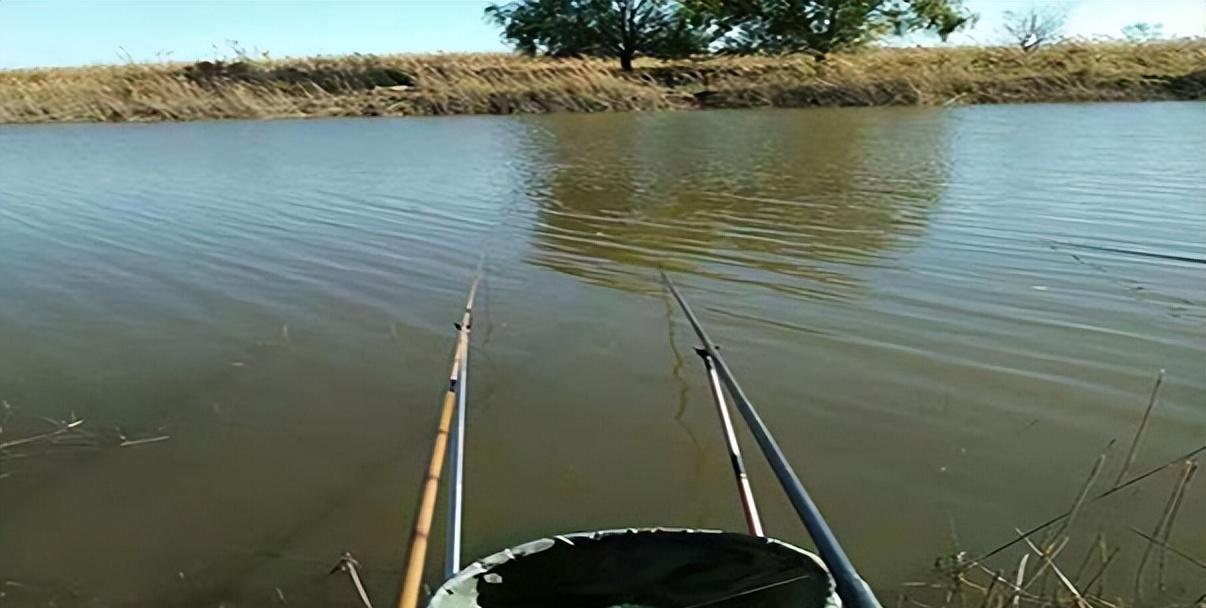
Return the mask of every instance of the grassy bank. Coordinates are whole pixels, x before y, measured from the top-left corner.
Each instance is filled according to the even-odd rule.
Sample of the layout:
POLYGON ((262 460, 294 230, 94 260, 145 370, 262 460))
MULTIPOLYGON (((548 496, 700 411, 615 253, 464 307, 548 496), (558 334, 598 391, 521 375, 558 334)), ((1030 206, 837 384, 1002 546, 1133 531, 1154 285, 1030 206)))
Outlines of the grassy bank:
POLYGON ((664 62, 643 59, 632 74, 619 71, 614 61, 528 58, 502 54, 362 56, 298 59, 145 64, 0 71, 0 123, 80 121, 161 121, 234 118, 537 113, 730 107, 870 105, 929 105, 965 103, 1206 99, 1206 40, 1145 44, 1062 44, 1028 54, 1005 48, 884 49, 832 56, 821 63, 810 57, 730 57, 664 62))

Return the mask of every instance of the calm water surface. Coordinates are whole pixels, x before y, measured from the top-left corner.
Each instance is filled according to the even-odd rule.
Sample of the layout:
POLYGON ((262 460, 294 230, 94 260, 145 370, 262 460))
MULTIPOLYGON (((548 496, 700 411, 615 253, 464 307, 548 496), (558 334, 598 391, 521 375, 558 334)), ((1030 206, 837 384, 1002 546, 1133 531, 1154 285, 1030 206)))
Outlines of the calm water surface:
MULTIPOLYGON (((951 548, 982 552, 1070 505, 1100 450, 1117 438, 1098 489, 1113 481, 1159 368, 1168 375, 1134 470, 1146 470, 1204 443, 1206 424, 1206 265, 1077 248, 1088 245, 1206 258, 1206 104, 1175 104, 767 111, 527 117, 0 128, 0 396, 10 407, 0 442, 51 428, 36 417, 83 418, 96 441, 6 450, 0 459, 0 605, 259 606, 287 597, 291 605, 353 605, 347 580, 325 575, 342 550, 356 553, 379 603, 393 592, 429 447, 459 307, 480 251, 489 255, 474 340, 467 471, 466 554, 470 559, 540 535, 589 529, 661 525, 743 529, 723 443, 687 325, 656 283, 658 265, 674 272, 851 554, 887 602, 951 548), (122 448, 119 440, 165 436, 164 441, 122 448)), ((1152 530, 1178 472, 1170 470, 1085 512, 1067 551, 1075 564, 1099 529, 1133 561, 1144 545, 1126 526, 1152 530)), ((747 436, 743 436, 768 533, 806 545, 806 536, 747 436)), ((1187 552, 1206 557, 1206 483, 1192 486, 1173 538, 1187 552)), ((1203 592, 1200 572, 1173 557, 1167 598, 1189 601, 1203 592)))

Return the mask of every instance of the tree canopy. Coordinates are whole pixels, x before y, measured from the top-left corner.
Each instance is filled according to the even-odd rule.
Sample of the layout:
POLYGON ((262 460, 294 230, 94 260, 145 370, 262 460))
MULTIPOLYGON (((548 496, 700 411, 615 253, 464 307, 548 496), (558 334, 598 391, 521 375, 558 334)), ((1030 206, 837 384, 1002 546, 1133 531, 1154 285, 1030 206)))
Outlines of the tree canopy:
POLYGON ((695 10, 715 17, 717 26, 725 32, 720 44, 723 50, 742 53, 761 52, 766 53, 813 52, 821 54, 860 46, 891 34, 900 35, 917 31, 931 31, 944 39, 952 33, 972 23, 974 16, 965 11, 960 0, 695 0, 691 3, 695 10))
POLYGON ((504 4, 493 4, 486 8, 486 16, 503 28, 502 36, 521 52, 562 57, 571 56, 593 56, 618 57, 624 70, 631 69, 631 62, 638 54, 655 57, 677 57, 705 52, 710 41, 705 25, 694 12, 675 0, 517 0, 504 4))
POLYGON ((746 53, 828 52, 862 45, 887 35, 929 30, 944 38, 971 23, 974 17, 964 9, 960 0, 516 0, 503 4, 491 4, 485 14, 502 28, 502 36, 520 52, 556 56, 593 56, 618 57, 624 70, 630 69, 635 56, 676 57, 715 51, 746 53))
POLYGON ((1133 43, 1138 43, 1149 42, 1161 39, 1163 36, 1163 23, 1136 22, 1123 27, 1121 30, 1122 34, 1127 41, 1133 43))

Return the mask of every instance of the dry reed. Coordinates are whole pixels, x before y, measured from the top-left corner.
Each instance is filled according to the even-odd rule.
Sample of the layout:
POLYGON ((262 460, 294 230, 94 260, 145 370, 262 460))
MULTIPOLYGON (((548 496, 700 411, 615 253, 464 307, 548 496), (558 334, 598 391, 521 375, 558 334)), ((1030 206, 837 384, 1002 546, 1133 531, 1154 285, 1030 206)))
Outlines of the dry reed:
MULTIPOLYGON (((917 597, 901 596, 901 603, 930 608, 966 608, 971 598, 982 608, 1021 608, 1025 605, 1049 608, 1119 608, 1123 606, 1172 605, 1173 596, 1166 594, 1165 565, 1169 554, 1206 571, 1206 561, 1175 546, 1171 541, 1173 528, 1199 464, 1195 458, 1206 450, 1206 446, 1197 447, 1186 454, 1128 479, 1127 474, 1135 460, 1164 376, 1161 371, 1127 454, 1123 457, 1121 473, 1116 482, 1105 491, 1093 496, 1091 490, 1105 468, 1107 454, 1114 441, 1100 454, 1078 491, 1070 509, 1024 532, 1017 528, 1014 539, 974 558, 955 547, 954 559, 937 561, 935 574, 937 582, 906 585, 917 597), (1134 578, 1132 599, 1126 602, 1120 597, 1105 598, 1107 588, 1117 590, 1117 584, 1106 585, 1107 572, 1122 551, 1122 546, 1109 547, 1104 531, 1098 532, 1092 540, 1071 577, 1059 562, 1063 550, 1072 541, 1077 515, 1095 503, 1175 466, 1180 470, 1153 530, 1149 533, 1132 526, 1130 530, 1146 541, 1141 556, 1130 575, 1134 578), (1001 570, 992 570, 984 564, 989 558, 1021 542, 1031 551, 1023 554, 1011 581, 1001 570), (1145 571, 1154 552, 1157 560, 1156 598, 1144 598, 1145 571), (1031 553, 1039 558, 1041 564, 1032 572, 1026 569, 1031 553), (1050 591, 1046 582, 1048 573, 1053 573, 1058 584, 1050 591), (1049 529, 1041 543, 1035 544, 1030 538, 1049 529), (1082 584, 1082 575, 1089 575, 1082 584)), ((1206 608, 1206 594, 1185 607, 1206 608)))
POLYGON ((893 48, 834 55, 820 62, 809 56, 716 57, 673 61, 640 60, 632 73, 624 73, 610 60, 530 58, 505 54, 367 55, 294 59, 142 64, 0 71, 0 123, 168 121, 238 118, 275 118, 620 111, 722 107, 914 105, 1015 102, 1206 99, 1206 40, 1189 39, 1148 44, 1066 43, 1027 53, 1008 48, 893 48))
POLYGON ((356 592, 361 605, 365 608, 373 608, 359 573, 359 568, 360 564, 350 552, 344 552, 335 566, 330 572, 332 574, 338 571, 346 572, 350 579, 356 592))
POLYGON ((1140 445, 1151 414, 1158 401, 1159 392, 1163 382, 1166 370, 1160 369, 1155 384, 1151 392, 1147 406, 1119 473, 1115 482, 1116 485, 1122 482, 1133 463, 1138 449, 1140 445))

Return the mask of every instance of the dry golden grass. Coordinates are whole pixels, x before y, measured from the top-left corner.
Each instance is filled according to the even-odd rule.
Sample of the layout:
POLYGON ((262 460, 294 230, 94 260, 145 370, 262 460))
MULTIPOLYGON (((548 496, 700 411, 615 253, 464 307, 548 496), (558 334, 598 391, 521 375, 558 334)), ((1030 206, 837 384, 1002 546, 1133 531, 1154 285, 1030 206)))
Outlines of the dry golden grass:
POLYGON ((821 63, 808 56, 772 57, 725 57, 663 62, 643 59, 632 74, 621 73, 614 61, 591 59, 562 60, 497 54, 358 56, 187 64, 167 63, 0 71, 0 122, 136 121, 343 116, 486 114, 670 109, 680 108, 834 105, 891 105, 1055 101, 1206 99, 1206 40, 1185 40, 1141 45, 1107 43, 1058 45, 1028 54, 1006 48, 878 49, 832 56, 821 63))

